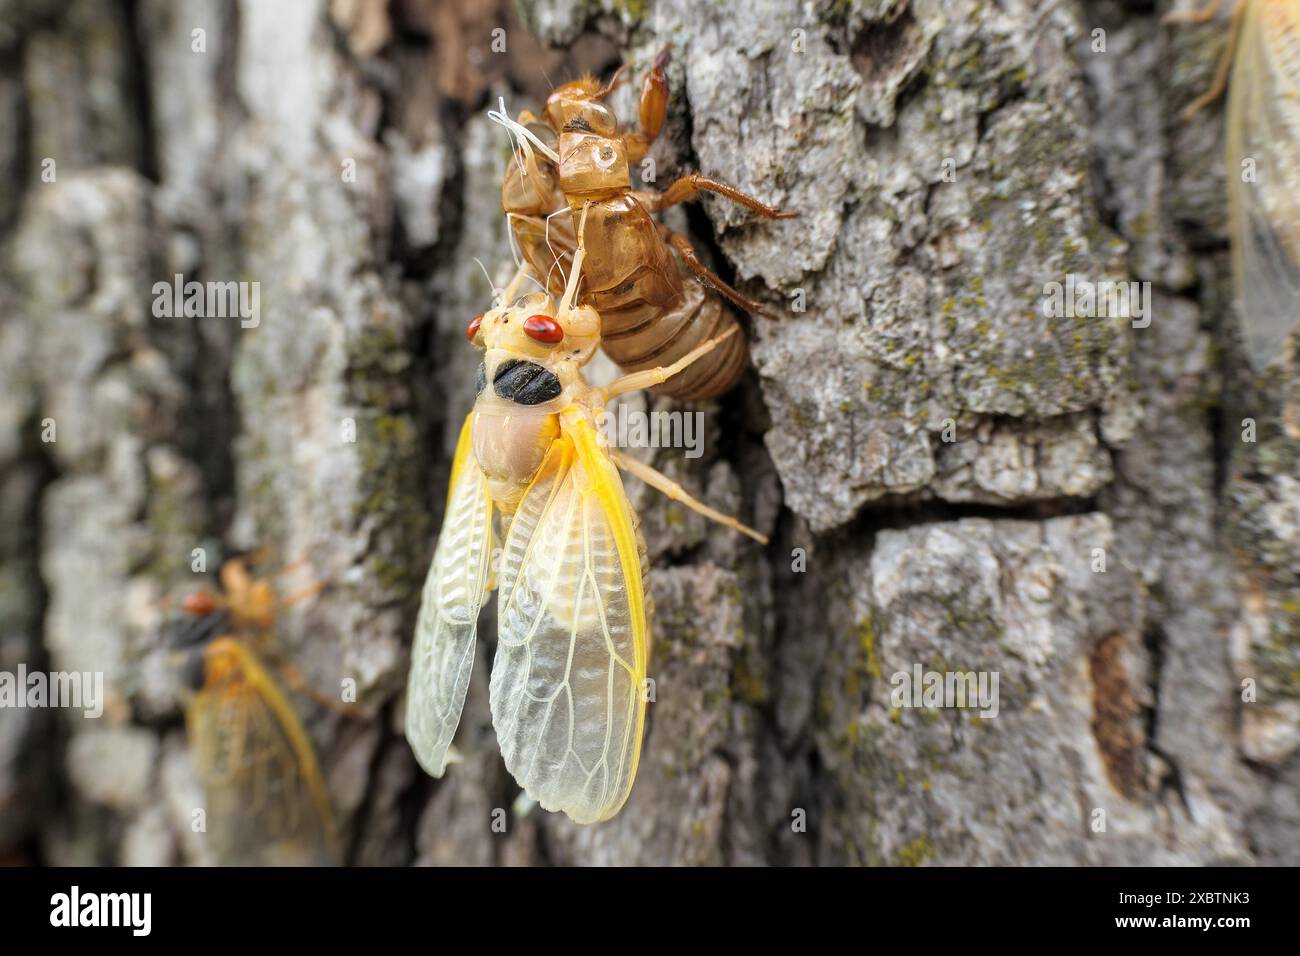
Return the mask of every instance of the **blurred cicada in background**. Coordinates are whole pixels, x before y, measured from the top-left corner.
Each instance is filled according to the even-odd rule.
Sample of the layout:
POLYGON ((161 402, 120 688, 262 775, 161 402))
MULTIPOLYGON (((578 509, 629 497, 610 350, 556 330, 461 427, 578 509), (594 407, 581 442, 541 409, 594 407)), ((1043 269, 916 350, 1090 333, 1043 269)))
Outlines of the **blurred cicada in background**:
MULTIPOLYGON (((190 595, 181 603, 186 616, 175 636, 175 646, 184 653, 182 675, 190 693, 186 711, 187 730, 198 776, 205 794, 204 821, 214 861, 222 865, 327 865, 339 862, 337 831, 326 786, 309 738, 294 709, 267 664, 277 609, 319 590, 317 585, 278 602, 271 579, 253 577, 244 559, 230 559, 220 569, 221 593, 202 591, 190 595)), ((299 672, 284 664, 283 670, 295 685, 302 683, 299 672)))

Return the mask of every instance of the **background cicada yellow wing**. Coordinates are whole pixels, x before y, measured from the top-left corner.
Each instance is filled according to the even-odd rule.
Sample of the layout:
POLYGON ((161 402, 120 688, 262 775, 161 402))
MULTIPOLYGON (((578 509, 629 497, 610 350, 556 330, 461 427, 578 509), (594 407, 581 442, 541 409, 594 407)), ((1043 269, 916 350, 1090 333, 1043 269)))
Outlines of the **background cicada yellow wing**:
POLYGON ((251 650, 234 638, 221 637, 204 647, 205 682, 188 706, 187 725, 198 774, 205 792, 206 829, 215 860, 222 865, 328 865, 338 862, 336 833, 328 796, 311 744, 293 708, 251 650))
POLYGON ((643 551, 616 467, 597 446, 594 430, 585 422, 563 429, 521 503, 509 529, 501 561, 497 649, 490 682, 490 700, 494 725, 507 768, 529 795, 548 810, 562 810, 580 824, 611 818, 627 799, 637 770, 645 714, 644 685, 649 649, 643 551))
POLYGON ((1251 0, 1242 25, 1231 84, 1227 127, 1228 181, 1235 284, 1249 358, 1255 369, 1261 369, 1281 353, 1283 345, 1300 320, 1300 68, 1300 3, 1274 0, 1251 0))
POLYGON ((448 503, 436 550, 425 583, 417 623, 408 683, 405 729, 407 739, 420 764, 435 778, 445 771, 448 750, 460 720, 473 664, 477 620, 490 577, 492 545, 492 505, 485 477, 472 456, 469 417, 462 428, 453 464, 448 503))

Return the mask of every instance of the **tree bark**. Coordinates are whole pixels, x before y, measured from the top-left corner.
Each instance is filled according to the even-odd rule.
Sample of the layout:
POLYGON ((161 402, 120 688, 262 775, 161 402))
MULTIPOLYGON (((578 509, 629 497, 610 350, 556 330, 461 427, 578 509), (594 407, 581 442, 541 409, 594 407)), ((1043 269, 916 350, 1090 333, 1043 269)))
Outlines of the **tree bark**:
MULTIPOLYGON (((1210 82, 1224 25, 1163 29, 1150 5, 1106 0, 853 0, 805 5, 776 0, 462 0, 6 0, 0 3, 0 310, 0 669, 102 671, 109 705, 97 721, 69 711, 0 709, 0 859, 62 863, 205 863, 209 852, 188 824, 200 798, 186 742, 165 609, 234 551, 263 545, 328 588, 281 616, 278 645, 324 693, 354 680, 364 718, 349 721, 298 698, 346 835, 347 861, 364 864, 1127 864, 1300 863, 1300 437, 1300 374, 1290 354, 1258 377, 1246 367, 1231 299, 1220 108, 1183 120, 1178 111, 1210 82), (668 218, 725 277, 778 315, 747 319, 754 369, 734 393, 704 405, 705 451, 637 450, 704 500, 772 534, 765 550, 627 480, 651 550, 655 695, 637 785, 618 818, 589 828, 520 803, 493 739, 486 692, 494 629, 488 617, 457 745, 464 758, 436 782, 416 767, 399 726, 414 612, 441 516, 452 447, 471 402, 478 359, 462 332, 491 296, 477 257, 499 283, 513 270, 499 198, 509 144, 485 110, 539 108, 551 82, 631 64, 612 105, 632 121, 641 72, 670 41, 668 125, 651 154, 657 187, 696 169, 802 215, 769 223, 714 195, 668 218), (1046 316, 1047 286, 1068 278, 1149 282, 1149 318, 1046 316), (261 320, 157 315, 154 285, 184 280, 258 283, 261 320), (997 673, 997 711, 898 706, 895 674, 997 673)), ((670 400, 635 398, 634 409, 677 410, 670 400)))

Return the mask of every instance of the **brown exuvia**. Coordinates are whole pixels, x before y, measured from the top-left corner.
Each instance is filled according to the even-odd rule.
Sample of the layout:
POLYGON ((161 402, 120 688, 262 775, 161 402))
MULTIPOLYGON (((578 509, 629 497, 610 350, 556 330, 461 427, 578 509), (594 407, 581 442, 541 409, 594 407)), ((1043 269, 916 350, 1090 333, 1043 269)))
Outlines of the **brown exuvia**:
MULTIPOLYGON (((511 163, 503 183, 502 202, 527 269, 554 294, 562 289, 575 247, 573 216, 587 207, 587 237, 581 303, 592 306, 601 315, 603 349, 623 370, 634 371, 671 364, 707 340, 723 335, 738 322, 722 297, 749 311, 762 312, 760 304, 741 295, 700 262, 688 240, 652 219, 651 214, 711 190, 739 202, 765 218, 779 219, 797 216, 765 204, 727 184, 693 173, 680 177, 663 192, 632 189, 629 168, 643 159, 664 122, 668 93, 664 70, 670 48, 665 47, 642 83, 639 129, 624 133, 612 111, 601 102, 618 83, 618 74, 604 85, 590 76, 567 83, 551 92, 541 119, 525 111, 515 123, 501 116, 519 135, 518 161, 511 163), (700 281, 692 283, 679 267, 678 259, 700 281)), ((655 388, 656 392, 687 400, 715 397, 732 388, 744 371, 747 349, 743 335, 728 335, 725 344, 683 374, 655 388)))

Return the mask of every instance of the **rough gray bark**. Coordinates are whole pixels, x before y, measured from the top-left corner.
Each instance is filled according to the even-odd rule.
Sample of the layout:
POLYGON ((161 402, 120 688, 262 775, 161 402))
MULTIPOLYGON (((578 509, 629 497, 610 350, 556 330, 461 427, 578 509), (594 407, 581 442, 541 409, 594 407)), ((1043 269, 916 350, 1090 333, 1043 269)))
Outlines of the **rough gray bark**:
MULTIPOLYGON (((435 0, 4 1, 0 7, 0 219, 5 231, 0 292, 0 666, 103 671, 111 706, 96 722, 61 711, 0 710, 0 857, 57 862, 203 863, 206 849, 187 824, 197 797, 162 620, 162 599, 194 588, 190 553, 269 545, 285 561, 303 557, 329 590, 283 617, 279 643, 321 689, 354 678, 367 719, 349 722, 301 702, 356 863, 1300 863, 1300 479, 1300 375, 1291 356, 1259 378, 1246 373, 1230 303, 1219 109, 1182 122, 1176 113, 1207 83, 1224 33, 1217 26, 1166 31, 1147 4, 1021 0, 845 0, 836 3, 546 0, 521 4, 435 0), (510 260, 498 198, 508 144, 483 113, 502 94, 512 111, 538 104, 551 80, 630 61, 637 76, 664 42, 674 42, 668 127, 654 151, 659 182, 696 167, 803 215, 796 222, 758 223, 713 196, 677 220, 725 273, 781 316, 749 322, 756 373, 707 412, 706 455, 653 452, 655 465, 774 536, 764 551, 628 481, 653 558, 655 700, 637 788, 614 822, 586 829, 539 811, 518 815, 488 718, 483 647, 458 744, 466 758, 437 783, 416 769, 399 730, 407 644, 477 359, 462 333, 490 292, 473 256, 499 274, 510 260), (1152 323, 1042 316, 1043 284, 1067 275, 1152 282, 1152 323), (890 674, 924 669, 1000 673, 1000 715, 890 707, 890 674), (260 282, 262 321, 153 318, 151 286, 174 276, 260 282)), ((613 98, 620 116, 635 117, 635 83, 613 98)))

